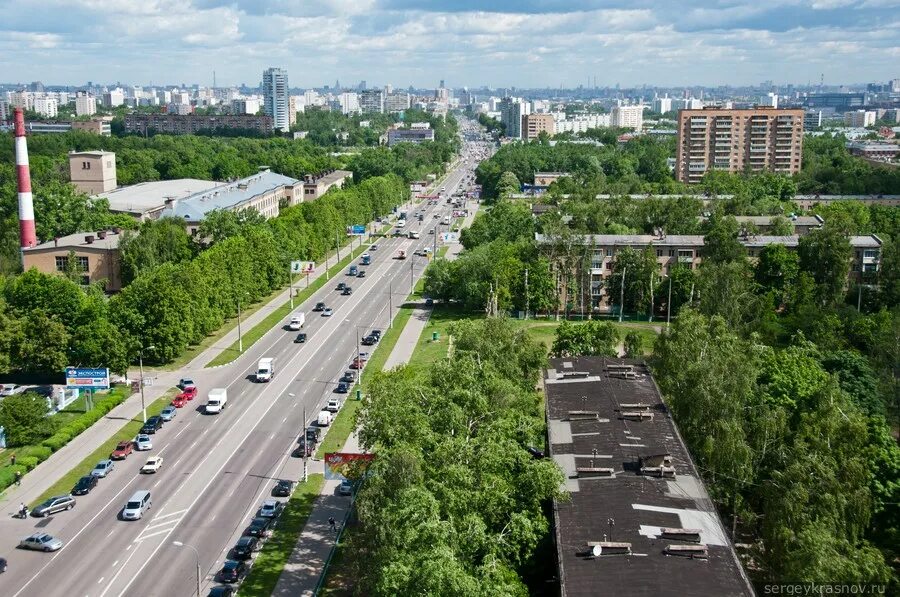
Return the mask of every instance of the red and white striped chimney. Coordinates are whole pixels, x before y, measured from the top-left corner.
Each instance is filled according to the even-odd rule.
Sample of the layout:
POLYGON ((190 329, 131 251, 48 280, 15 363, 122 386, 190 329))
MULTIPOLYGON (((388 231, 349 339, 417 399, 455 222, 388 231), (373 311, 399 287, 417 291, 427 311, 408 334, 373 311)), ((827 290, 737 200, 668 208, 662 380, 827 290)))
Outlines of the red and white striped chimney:
POLYGON ((29 165, 25 132, 24 113, 22 108, 15 108, 14 114, 15 122, 15 145, 16 165, 18 184, 18 207, 20 234, 20 244, 22 248, 32 247, 37 245, 29 165))

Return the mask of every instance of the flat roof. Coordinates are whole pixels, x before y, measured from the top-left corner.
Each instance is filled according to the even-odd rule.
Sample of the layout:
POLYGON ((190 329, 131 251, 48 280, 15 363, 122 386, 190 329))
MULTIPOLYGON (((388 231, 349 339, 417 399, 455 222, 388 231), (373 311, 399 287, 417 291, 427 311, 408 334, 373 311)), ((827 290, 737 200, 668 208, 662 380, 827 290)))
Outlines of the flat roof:
POLYGON ((98 150, 93 150, 91 151, 79 151, 81 152, 71 151, 69 152, 69 156, 84 156, 101 157, 111 155, 115 155, 115 153, 106 151, 98 150))
POLYGON ((606 595, 704 597, 753 596, 754 592, 687 449, 647 368, 641 361, 592 357, 551 359, 544 376, 550 455, 563 471, 570 499, 554 501, 554 520, 561 595, 567 597, 606 595), (706 545, 706 558, 667 555, 668 546, 688 548, 706 545), (697 531, 693 541, 664 536, 663 529, 679 529, 697 531), (632 365, 635 379, 616 378, 608 366, 632 365), (659 477, 640 469, 662 463, 673 470, 671 476, 659 477), (617 547, 601 545, 601 555, 595 557, 589 548, 589 542, 621 544, 617 547), (577 472, 579 468, 612 469, 611 475, 590 476, 588 471, 577 472), (641 420, 625 413, 650 413, 641 420))
POLYGON ((33 247, 23 248, 23 252, 33 252, 64 249, 69 250, 89 249, 90 250, 111 250, 118 249, 119 243, 122 237, 122 233, 117 233, 111 230, 106 230, 104 239, 99 238, 98 232, 94 231, 82 232, 75 233, 39 244, 33 247), (94 237, 93 242, 88 243, 86 239, 89 235, 94 237))
POLYGON ((209 212, 216 209, 230 209, 238 206, 258 196, 285 186, 293 186, 301 181, 266 170, 252 176, 229 183, 222 184, 193 194, 178 201, 172 206, 166 208, 162 216, 171 216, 182 218, 186 221, 199 221, 209 212))
POLYGON ((314 185, 323 184, 328 185, 333 184, 343 179, 354 176, 351 171, 340 170, 339 169, 315 179, 310 183, 303 183, 306 184, 314 185))
POLYGON ((223 183, 196 179, 176 179, 174 180, 145 182, 116 189, 95 196, 109 200, 110 211, 139 214, 163 208, 167 197, 183 199, 196 193, 206 191, 223 183))

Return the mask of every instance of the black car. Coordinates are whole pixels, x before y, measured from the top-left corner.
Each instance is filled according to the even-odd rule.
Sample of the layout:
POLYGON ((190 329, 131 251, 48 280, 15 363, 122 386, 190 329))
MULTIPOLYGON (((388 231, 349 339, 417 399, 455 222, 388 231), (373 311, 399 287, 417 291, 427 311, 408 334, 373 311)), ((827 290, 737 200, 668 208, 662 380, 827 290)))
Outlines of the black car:
POLYGON ((321 429, 315 424, 309 426, 306 430, 306 439, 316 444, 320 439, 321 433, 321 429))
POLYGON ((6 572, 7 568, 7 560, 4 558, 0 558, 0 573, 2 573, 6 572))
POLYGON ((219 576, 219 581, 226 583, 235 583, 241 580, 247 573, 247 567, 245 563, 241 561, 227 560, 224 564, 219 576))
POLYGON ((325 310, 326 306, 324 302, 317 302, 313 309, 314 312, 320 312, 325 310))
POLYGON ((341 294, 345 296, 353 294, 352 293, 352 288, 349 286, 345 286, 342 291, 341 294))
POLYGON ((346 394, 349 390, 349 384, 345 382, 339 382, 335 390, 336 393, 346 394))
POLYGON ((350 383, 354 383, 357 377, 355 371, 349 370, 342 375, 339 381, 350 383))
POLYGON ((259 547, 259 540, 257 537, 247 536, 242 536, 235 545, 232 550, 232 558, 235 560, 246 560, 251 558, 253 552, 258 551, 259 547))
POLYGON ((368 336, 363 337, 361 341, 361 345, 369 346, 373 345, 377 342, 377 338, 376 337, 371 335, 366 335, 368 336))
POLYGON ((255 517, 247 528, 246 535, 254 537, 263 537, 270 529, 272 525, 273 519, 264 517, 255 517))
POLYGON ((357 273, 357 278, 364 278, 366 274, 365 270, 359 270, 358 275, 357 273))
POLYGON ((312 457, 315 447, 315 442, 309 442, 301 441, 296 448, 292 451, 292 457, 299 458, 312 457))
POLYGON ((346 287, 346 283, 344 282, 339 282, 336 287, 336 290, 341 291, 343 291, 346 287))
POLYGON ((226 585, 220 585, 212 588, 209 593, 207 597, 233 597, 235 594, 234 588, 230 586, 226 585))
POLYGON ((300 332, 296 337, 294 341, 296 343, 305 343, 307 339, 307 333, 303 332, 300 332))
POLYGON ((163 420, 158 416, 152 416, 145 422, 140 431, 141 434, 155 434, 163 425, 163 420))
POLYGON ((294 482, 290 480, 279 480, 275 486, 272 491, 272 497, 289 497, 293 490, 294 486, 294 482))
POLYGON ((370 333, 370 335, 374 336, 379 341, 382 335, 382 331, 379 329, 373 329, 370 333))
POLYGON ((80 478, 70 493, 73 495, 87 495, 91 490, 97 486, 98 482, 98 477, 92 475, 88 475, 80 478))

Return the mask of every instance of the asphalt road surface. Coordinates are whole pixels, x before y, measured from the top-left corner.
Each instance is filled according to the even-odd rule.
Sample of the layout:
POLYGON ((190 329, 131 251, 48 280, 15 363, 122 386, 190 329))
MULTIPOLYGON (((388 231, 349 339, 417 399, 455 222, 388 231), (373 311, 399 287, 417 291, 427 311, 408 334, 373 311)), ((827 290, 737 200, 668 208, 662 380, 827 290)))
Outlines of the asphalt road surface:
MULTIPOLYGON (((3 522, 0 538, 0 551, 9 561, 9 570, 0 577, 0 594, 11 597, 36 595, 100 597, 126 595, 165 597, 196 594, 196 558, 192 550, 172 544, 175 540, 197 548, 204 595, 209 589, 229 552, 279 478, 299 479, 302 474, 302 459, 290 456, 300 435, 330 398, 353 399, 333 392, 338 380, 357 352, 357 340, 374 328, 385 329, 428 263, 412 253, 435 243, 428 231, 453 210, 444 200, 435 206, 421 205, 411 209, 409 228, 421 230, 420 239, 393 238, 379 239, 364 278, 351 278, 343 272, 294 311, 306 313, 307 343, 294 344, 296 333, 277 326, 230 365, 194 374, 200 393, 153 437, 153 450, 131 454, 87 496, 77 497, 77 508, 45 518, 3 522), (65 541, 65 548, 53 554, 14 549, 20 538, 43 530, 65 541), (122 521, 119 514, 129 497, 137 490, 151 490, 152 506, 140 521, 122 521), (218 416, 202 413, 208 389, 227 387, 228 405, 218 416), (255 383, 253 376, 259 358, 275 358, 275 374, 269 383, 255 383), (150 455, 163 456, 164 464, 156 475, 140 475, 139 469, 150 455), (331 318, 312 312, 313 305, 320 300, 335 310, 331 318), (353 294, 344 297, 334 287, 342 280, 352 286, 353 294), (424 221, 420 223, 411 215, 424 208, 424 221), (407 260, 395 259, 401 249, 407 252, 407 260)), ((463 159, 444 184, 447 195, 452 194, 474 163, 463 159)), ((375 347, 360 347, 370 353, 375 347)))

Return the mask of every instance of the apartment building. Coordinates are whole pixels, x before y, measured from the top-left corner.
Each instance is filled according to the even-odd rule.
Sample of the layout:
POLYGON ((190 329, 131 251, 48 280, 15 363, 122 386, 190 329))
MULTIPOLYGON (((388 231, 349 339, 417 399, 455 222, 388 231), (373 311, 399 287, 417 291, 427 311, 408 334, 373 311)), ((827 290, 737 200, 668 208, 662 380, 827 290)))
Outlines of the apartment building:
POLYGON ((856 110, 854 111, 849 111, 844 113, 844 122, 845 126, 864 128, 875 125, 877 115, 875 111, 861 110, 856 110))
POLYGON ((552 114, 544 113, 535 113, 523 115, 521 128, 522 132, 522 137, 526 140, 532 140, 537 139, 542 132, 552 137, 555 133, 555 120, 552 114))
POLYGON ((227 115, 169 114, 142 114, 134 113, 125 115, 125 132, 138 133, 145 135, 152 133, 179 134, 194 134, 202 130, 229 129, 237 129, 252 130, 267 135, 273 132, 274 126, 272 117, 267 115, 256 115, 234 114, 227 115))
POLYGON ((644 105, 631 105, 629 106, 616 106, 612 108, 611 115, 611 122, 612 126, 622 128, 630 128, 636 131, 641 131, 643 124, 643 115, 644 105))
POLYGON ((501 121, 506 127, 506 136, 510 138, 522 138, 522 118, 530 113, 530 104, 519 98, 505 97, 500 101, 499 110, 501 114, 501 121))
POLYGON ((385 99, 383 90, 379 89, 371 89, 360 92, 358 98, 360 112, 365 113, 383 113, 385 110, 385 99))
POLYGON ((23 266, 26 271, 33 267, 44 273, 67 273, 74 270, 80 274, 80 282, 85 285, 104 281, 106 292, 117 292, 122 288, 121 272, 121 257, 119 245, 122 235, 120 229, 82 232, 51 240, 32 247, 23 249, 23 266), (75 264, 69 263, 74 258, 75 264))
POLYGON ((273 125, 276 130, 285 132, 289 130, 289 97, 288 74, 285 69, 277 68, 269 68, 263 72, 263 79, 262 84, 264 99, 264 113, 272 118, 273 125))
POLYGON ((97 103, 96 99, 93 95, 85 93, 78 93, 75 102, 76 116, 91 116, 95 114, 97 110, 97 103))
POLYGON ((792 175, 800 171, 801 166, 804 113, 803 109, 780 109, 760 107, 753 109, 724 109, 709 107, 698 110, 680 110, 678 118, 678 140, 675 172, 677 180, 691 184, 699 183, 707 171, 720 170, 731 172, 741 172, 747 169, 754 172, 767 171, 792 175))
POLYGON ((385 112, 392 113, 405 111, 410 108, 411 102, 411 97, 409 93, 404 92, 386 93, 385 100, 385 112))

